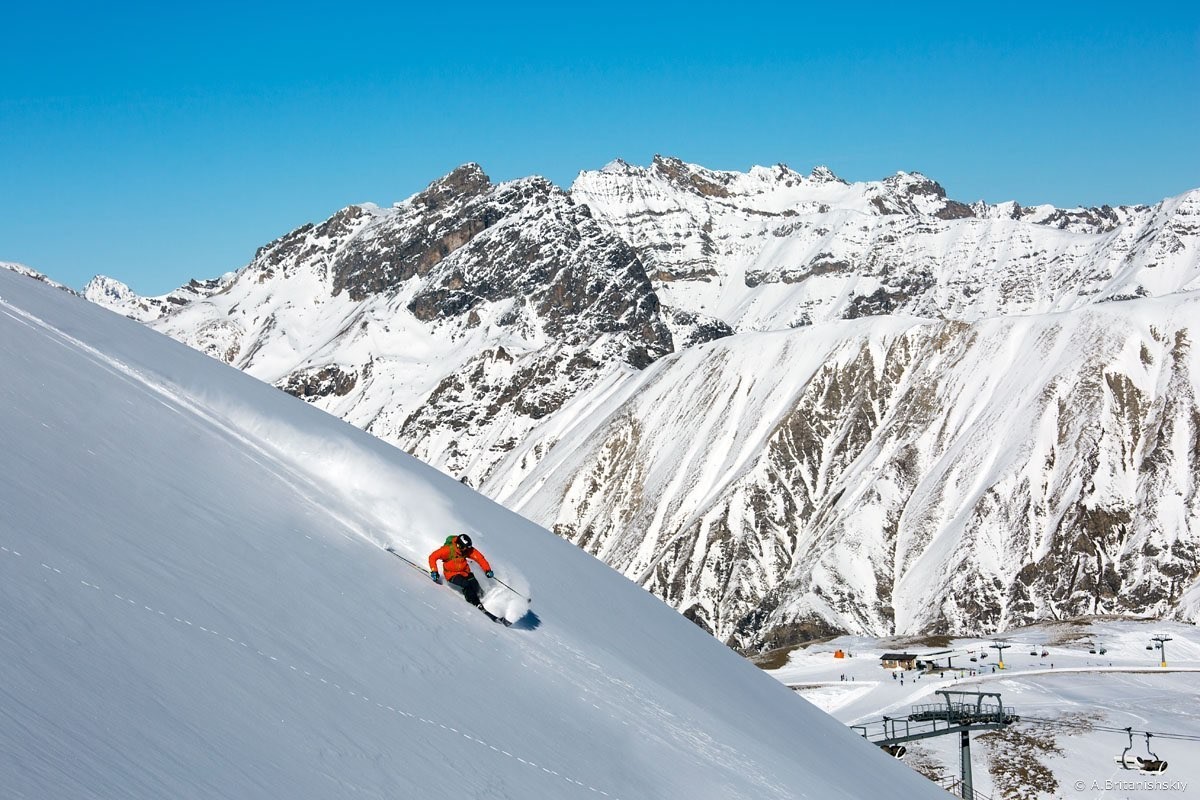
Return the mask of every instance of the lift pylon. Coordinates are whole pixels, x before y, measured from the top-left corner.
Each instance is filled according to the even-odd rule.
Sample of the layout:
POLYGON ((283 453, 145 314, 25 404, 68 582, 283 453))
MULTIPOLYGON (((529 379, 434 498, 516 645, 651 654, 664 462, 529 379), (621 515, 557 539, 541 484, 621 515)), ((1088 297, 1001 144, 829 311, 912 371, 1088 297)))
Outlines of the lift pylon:
POLYGON ((1004 706, 999 693, 939 690, 934 693, 942 697, 942 702, 913 706, 909 714, 902 718, 884 717, 879 721, 851 727, 869 741, 886 749, 896 748, 906 742, 958 733, 960 737, 961 795, 964 800, 974 800, 975 795, 972 784, 970 746, 970 732, 1003 728, 1019 720, 1012 708, 1004 706))

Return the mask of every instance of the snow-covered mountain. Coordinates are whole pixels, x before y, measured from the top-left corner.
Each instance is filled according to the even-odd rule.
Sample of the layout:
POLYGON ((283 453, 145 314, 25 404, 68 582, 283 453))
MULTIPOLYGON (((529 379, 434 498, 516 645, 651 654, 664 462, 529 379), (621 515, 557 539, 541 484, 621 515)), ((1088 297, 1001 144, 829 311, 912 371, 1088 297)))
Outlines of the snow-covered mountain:
MULTIPOLYGON (((95 279, 85 292, 90 299, 151 323, 162 331, 310 401, 458 476, 479 482, 508 451, 571 398, 644 367, 672 350, 672 332, 636 254, 627 244, 600 229, 585 207, 578 206, 561 190, 539 177, 493 186, 477 166, 467 164, 393 209, 351 206, 319 226, 308 225, 262 248, 247 268, 208 283, 194 283, 161 299, 130 298, 111 279, 95 279)), ((700 325, 686 330, 702 338, 700 325)))
POLYGON ((720 636, 744 648, 769 647, 836 632, 994 631, 1034 619, 1093 613, 1147 613, 1195 619, 1198 613, 1200 374, 1191 326, 1200 316, 1200 292, 1158 299, 1099 305, 1066 314, 995 318, 972 324, 883 318, 732 337, 663 359, 580 424, 523 481, 494 490, 503 502, 596 553, 720 636))
POLYGON ((1200 288, 1200 189, 1149 207, 1058 210, 1048 206, 1024 208, 1015 203, 969 205, 948 199, 941 185, 918 173, 900 173, 883 181, 847 184, 823 167, 805 177, 782 165, 743 173, 715 171, 658 156, 648 168, 616 161, 599 171, 581 173, 570 190, 575 201, 588 205, 602 225, 632 244, 641 255, 665 307, 714 315, 739 331, 774 330, 846 318, 893 314, 972 321, 988 316, 1064 311, 1091 303, 1200 288))
POLYGON ((4 679, 0 683, 0 795, 22 798, 324 798, 328 797, 649 798, 941 797, 940 790, 870 746, 592 557, 383 442, 126 319, 11 271, 0 272, 0 597, 4 679), (500 577, 536 599, 533 607, 496 585, 487 604, 521 622, 506 630, 382 549, 388 543, 418 562, 450 531, 473 530, 500 577))
POLYGON ((906 172, 880 182, 847 184, 822 167, 805 176, 781 166, 734 174, 660 158, 644 169, 619 162, 579 176, 569 195, 538 177, 496 185, 469 164, 391 209, 357 205, 273 242, 238 272, 155 299, 117 298, 109 281, 90 285, 87 297, 125 312, 390 441, 593 552, 739 650, 758 650, 839 631, 876 634, 990 630, 1059 614, 1134 612, 1196 618, 1200 554, 1197 375, 1191 328, 1200 281, 1200 190, 1148 207, 1062 210, 953 201, 930 179, 906 172))

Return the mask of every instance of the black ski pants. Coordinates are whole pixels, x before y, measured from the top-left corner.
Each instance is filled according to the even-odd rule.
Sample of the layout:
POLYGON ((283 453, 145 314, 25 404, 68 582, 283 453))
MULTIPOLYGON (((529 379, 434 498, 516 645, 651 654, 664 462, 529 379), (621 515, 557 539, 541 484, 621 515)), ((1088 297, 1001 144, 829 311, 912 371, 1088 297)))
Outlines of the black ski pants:
POLYGON ((479 605, 481 588, 476 577, 473 574, 469 575, 456 575, 448 579, 448 581, 461 589, 467 602, 475 606, 479 605))

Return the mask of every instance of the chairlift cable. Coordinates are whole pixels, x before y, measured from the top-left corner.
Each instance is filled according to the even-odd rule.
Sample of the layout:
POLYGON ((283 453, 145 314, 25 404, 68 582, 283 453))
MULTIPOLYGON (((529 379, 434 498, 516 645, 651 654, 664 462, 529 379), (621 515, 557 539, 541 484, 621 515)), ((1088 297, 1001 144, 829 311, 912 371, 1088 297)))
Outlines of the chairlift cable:
MULTIPOLYGON (((1130 728, 1098 725, 1086 723, 1074 723, 1061 720, 1033 717, 1026 715, 1022 715, 1020 720, 1082 729, 1113 733, 1126 733, 1130 728)), ((1133 733, 1139 735, 1149 734, 1156 738, 1186 741, 1200 741, 1200 735, 1176 733, 1165 733, 1134 729, 1133 733)))

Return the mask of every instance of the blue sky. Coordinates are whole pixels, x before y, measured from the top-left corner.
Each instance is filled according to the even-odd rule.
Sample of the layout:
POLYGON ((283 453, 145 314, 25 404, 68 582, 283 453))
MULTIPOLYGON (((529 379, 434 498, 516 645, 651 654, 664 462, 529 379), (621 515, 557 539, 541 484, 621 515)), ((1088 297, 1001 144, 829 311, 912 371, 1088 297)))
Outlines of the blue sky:
POLYGON ((848 180, 879 179, 900 170, 919 171, 941 182, 954 199, 1085 205, 1147 203, 1200 186, 1200 14, 1195 3, 979 4, 855 4, 846 8, 754 3, 471 4, 329 3, 83 4, 67 2, 40 11, 27 2, 7 8, 0 52, 0 260, 19 261, 74 287, 105 273, 148 295, 242 267, 259 246, 308 221, 320 221, 350 203, 400 201, 462 162, 477 161, 495 181, 539 174, 567 187, 581 169, 597 169, 615 157, 645 165, 657 152, 722 170, 783 162, 803 172, 823 163, 848 180))

